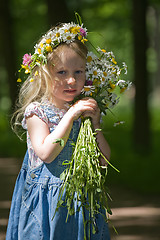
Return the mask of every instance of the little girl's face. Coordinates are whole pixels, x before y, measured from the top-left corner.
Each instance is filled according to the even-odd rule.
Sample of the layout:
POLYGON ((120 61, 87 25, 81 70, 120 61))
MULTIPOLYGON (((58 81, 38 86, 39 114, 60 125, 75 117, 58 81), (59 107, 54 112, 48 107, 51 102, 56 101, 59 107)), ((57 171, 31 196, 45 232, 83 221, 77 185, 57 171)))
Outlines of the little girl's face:
POLYGON ((58 60, 56 62, 55 66, 51 66, 51 71, 53 82, 53 89, 52 94, 53 102, 57 107, 62 108, 64 107, 66 102, 70 102, 74 100, 74 98, 80 94, 83 87, 85 83, 85 76, 86 60, 84 59, 77 53, 72 49, 66 45, 62 45, 60 50, 57 51, 58 60))

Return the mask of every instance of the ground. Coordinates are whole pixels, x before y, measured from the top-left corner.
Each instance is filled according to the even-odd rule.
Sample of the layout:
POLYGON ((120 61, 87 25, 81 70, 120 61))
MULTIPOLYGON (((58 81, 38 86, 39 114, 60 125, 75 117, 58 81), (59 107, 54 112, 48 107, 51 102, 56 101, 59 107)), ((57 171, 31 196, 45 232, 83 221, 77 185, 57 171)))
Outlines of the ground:
MULTIPOLYGON (((113 214, 110 218, 110 223, 109 223, 111 235, 111 240, 160 240, 160 195, 156 195, 146 194, 139 193, 123 186, 111 185, 110 188, 112 198, 112 202, 110 204, 113 214), (118 234, 114 232, 112 225, 116 228, 118 234)), ((4 240, 7 226, 9 210, 11 202, 11 199, 15 181, 21 165, 22 161, 21 159, 7 158, 0 158, 0 222, 0 240, 4 240)))

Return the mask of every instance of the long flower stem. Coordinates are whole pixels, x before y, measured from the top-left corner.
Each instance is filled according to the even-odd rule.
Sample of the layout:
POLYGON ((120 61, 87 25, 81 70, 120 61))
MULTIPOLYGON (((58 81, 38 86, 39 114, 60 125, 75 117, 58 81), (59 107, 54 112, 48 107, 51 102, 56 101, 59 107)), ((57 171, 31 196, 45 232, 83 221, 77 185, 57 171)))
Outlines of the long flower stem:
MULTIPOLYGON (((90 240, 91 232, 91 227, 94 234, 96 232, 95 217, 97 213, 103 214, 100 211, 101 207, 106 209, 110 214, 110 209, 108 208, 107 199, 108 193, 105 186, 107 173, 107 166, 106 171, 100 166, 99 161, 99 157, 101 156, 106 159, 109 165, 118 171, 105 157, 101 152, 97 144, 95 134, 92 129, 91 120, 88 118, 83 120, 80 129, 79 133, 70 162, 66 163, 68 168, 63 172, 63 181, 62 186, 60 190, 60 200, 61 200, 64 193, 64 191, 66 196, 65 201, 68 212, 66 220, 67 221, 69 215, 75 214, 75 211, 82 211, 84 227, 84 240, 87 240, 87 234, 90 240), (89 219, 85 219, 85 208, 89 213, 89 219), (88 231, 86 233, 86 226, 88 227, 88 231), (105 202, 104 200, 102 196, 105 196, 105 202)), ((59 201, 58 207, 62 205, 63 201, 62 201, 59 201)), ((107 217, 105 214, 104 216, 106 219, 107 217)))

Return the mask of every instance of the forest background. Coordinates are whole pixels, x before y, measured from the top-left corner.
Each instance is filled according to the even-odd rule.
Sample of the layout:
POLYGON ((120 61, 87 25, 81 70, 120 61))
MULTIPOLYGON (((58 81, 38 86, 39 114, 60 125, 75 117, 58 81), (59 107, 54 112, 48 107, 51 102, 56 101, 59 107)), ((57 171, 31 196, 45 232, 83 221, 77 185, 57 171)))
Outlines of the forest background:
POLYGON ((26 141, 21 142, 11 130, 10 121, 11 115, 14 109, 16 97, 19 89, 16 81, 18 77, 18 71, 22 60, 22 56, 26 53, 32 53, 34 45, 41 35, 58 22, 66 22, 75 21, 74 11, 77 11, 81 16, 84 24, 90 32, 89 36, 93 44, 107 49, 107 51, 113 51, 116 57, 118 63, 125 61, 128 66, 128 73, 125 78, 133 82, 131 89, 122 96, 119 105, 112 110, 114 114, 108 113, 103 119, 103 131, 110 144, 112 152, 111 160, 114 166, 120 170, 119 174, 109 167, 108 183, 119 185, 119 184, 147 193, 160 193, 159 180, 160 158, 160 109, 159 105, 160 101, 160 4, 159 0, 66 0, 55 1, 51 0, 1 0, 0 13, 0 158, 10 157, 22 160, 26 150, 26 141), (113 127, 115 121, 125 121, 125 124, 113 127))

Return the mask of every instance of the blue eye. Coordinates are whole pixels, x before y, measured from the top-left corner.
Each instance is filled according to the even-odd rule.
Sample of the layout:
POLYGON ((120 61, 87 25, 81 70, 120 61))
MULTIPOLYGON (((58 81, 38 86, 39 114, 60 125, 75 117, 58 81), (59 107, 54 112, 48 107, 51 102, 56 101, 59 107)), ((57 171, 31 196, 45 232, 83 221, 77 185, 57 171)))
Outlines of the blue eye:
POLYGON ((81 74, 82 72, 82 70, 78 70, 74 72, 77 74, 81 74))
POLYGON ((66 73, 66 72, 62 70, 63 71, 60 71, 57 73, 62 75, 66 73))

